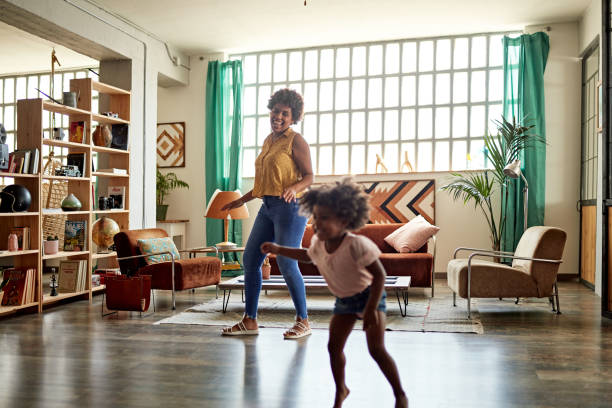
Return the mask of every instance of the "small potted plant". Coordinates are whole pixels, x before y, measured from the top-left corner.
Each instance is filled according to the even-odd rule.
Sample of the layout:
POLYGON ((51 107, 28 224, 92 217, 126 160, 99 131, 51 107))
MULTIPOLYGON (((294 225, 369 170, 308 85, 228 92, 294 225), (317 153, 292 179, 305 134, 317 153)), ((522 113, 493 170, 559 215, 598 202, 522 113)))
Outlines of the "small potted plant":
POLYGON ((165 220, 168 206, 165 202, 167 195, 173 190, 179 188, 189 188, 189 185, 185 182, 179 179, 175 173, 171 172, 163 174, 157 169, 156 188, 156 202, 157 206, 156 210, 156 218, 159 222, 165 220))
POLYGON ((57 235, 53 236, 49 235, 43 243, 43 251, 45 255, 49 255, 58 253, 59 248, 59 239, 57 235))

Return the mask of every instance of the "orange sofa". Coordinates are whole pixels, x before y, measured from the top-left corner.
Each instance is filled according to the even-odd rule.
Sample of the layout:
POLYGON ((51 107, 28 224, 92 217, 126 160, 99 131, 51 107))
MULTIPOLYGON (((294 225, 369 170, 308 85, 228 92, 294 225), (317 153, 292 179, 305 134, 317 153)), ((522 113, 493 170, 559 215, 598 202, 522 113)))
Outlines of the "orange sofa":
MULTIPOLYGON (((412 253, 399 253, 391 246, 384 241, 384 238, 404 224, 398 223, 393 224, 368 224, 354 233, 363 235, 369 238, 378 246, 382 253, 380 257, 381 262, 388 276, 411 276, 411 287, 418 287, 431 288, 432 298, 434 295, 434 281, 433 277, 435 254, 435 235, 432 239, 433 243, 432 253, 428 253, 428 245, 427 243, 416 252, 412 253)), ((299 267, 302 275, 319 275, 317 268, 313 264, 299 263, 299 267)), ((312 225, 308 224, 305 231, 302 241, 302 247, 309 248, 313 233, 312 225)), ((280 274, 275 255, 270 254, 271 274, 276 275, 280 274)))

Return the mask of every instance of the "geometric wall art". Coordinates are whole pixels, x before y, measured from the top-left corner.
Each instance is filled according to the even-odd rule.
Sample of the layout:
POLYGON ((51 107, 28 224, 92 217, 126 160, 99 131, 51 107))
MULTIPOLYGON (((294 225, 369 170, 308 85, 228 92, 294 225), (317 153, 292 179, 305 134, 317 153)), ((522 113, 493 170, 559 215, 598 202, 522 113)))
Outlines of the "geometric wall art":
POLYGON ((178 167, 185 167, 185 122, 176 122, 172 123, 157 123, 157 167, 161 168, 178 167))

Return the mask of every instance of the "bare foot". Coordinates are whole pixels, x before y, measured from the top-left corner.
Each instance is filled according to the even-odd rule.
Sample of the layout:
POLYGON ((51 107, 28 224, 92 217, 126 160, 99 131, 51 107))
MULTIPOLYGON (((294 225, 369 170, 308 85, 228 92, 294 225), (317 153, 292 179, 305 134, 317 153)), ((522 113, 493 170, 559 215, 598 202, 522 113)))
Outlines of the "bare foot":
POLYGON ((408 399, 406 395, 404 394, 402 394, 396 397, 396 401, 395 408, 408 408, 409 406, 408 399))
POLYGON ((339 408, 342 406, 343 402, 348 396, 350 392, 350 390, 345 386, 341 388, 336 390, 335 400, 333 408, 339 408))
POLYGON ((254 334, 258 329, 258 325, 256 319, 252 319, 245 316, 241 321, 234 325, 230 327, 226 327, 222 329, 222 334, 229 334, 238 333, 242 332, 242 334, 254 334))

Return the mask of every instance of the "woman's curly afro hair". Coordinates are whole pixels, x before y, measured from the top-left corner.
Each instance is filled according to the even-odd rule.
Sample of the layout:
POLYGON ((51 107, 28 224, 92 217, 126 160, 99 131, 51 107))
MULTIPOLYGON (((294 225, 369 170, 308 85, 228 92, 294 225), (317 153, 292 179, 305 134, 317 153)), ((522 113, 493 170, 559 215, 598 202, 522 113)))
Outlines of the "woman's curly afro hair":
POLYGON ((281 104, 290 107, 292 114, 293 124, 297 124, 302 118, 304 110, 304 104, 302 96, 296 91, 287 88, 276 91, 271 97, 268 102, 267 109, 272 110, 276 104, 281 104))
POLYGON ((347 230, 356 230, 360 228, 368 222, 370 207, 368 202, 369 197, 362 187, 357 184, 350 178, 346 178, 341 181, 315 188, 308 191, 301 197, 300 202, 301 212, 308 216, 312 213, 315 205, 327 207, 339 218, 347 223, 347 230))

